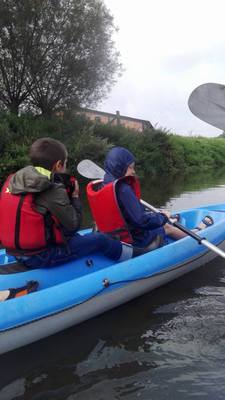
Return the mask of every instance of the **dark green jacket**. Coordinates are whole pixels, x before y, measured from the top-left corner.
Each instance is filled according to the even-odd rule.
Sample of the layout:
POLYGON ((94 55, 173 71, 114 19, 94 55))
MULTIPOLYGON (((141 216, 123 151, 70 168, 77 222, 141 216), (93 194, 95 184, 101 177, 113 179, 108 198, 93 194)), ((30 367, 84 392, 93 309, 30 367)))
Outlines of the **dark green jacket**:
POLYGON ((33 193, 35 201, 36 208, 40 213, 44 214, 48 211, 57 218, 60 224, 69 232, 76 231, 80 228, 81 220, 81 204, 79 199, 74 198, 70 199, 64 185, 61 183, 54 183, 53 178, 50 171, 39 167, 28 166, 14 173, 10 181, 9 189, 12 194, 33 193))

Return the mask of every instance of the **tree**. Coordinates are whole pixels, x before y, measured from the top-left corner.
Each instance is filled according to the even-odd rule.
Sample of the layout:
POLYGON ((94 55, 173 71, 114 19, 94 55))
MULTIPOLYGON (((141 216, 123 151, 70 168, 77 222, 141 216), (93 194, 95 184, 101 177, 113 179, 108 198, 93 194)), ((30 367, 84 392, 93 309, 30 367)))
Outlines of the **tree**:
POLYGON ((119 61, 119 56, 114 47, 112 36, 116 28, 113 23, 113 19, 103 2, 99 0, 26 0, 20 2, 16 0, 0 0, 1 11, 0 16, 0 86, 1 92, 0 99, 10 111, 18 112, 20 106, 30 107, 41 110, 43 115, 50 115, 58 109, 93 104, 105 95, 115 81, 117 74, 122 70, 119 61))
MULTIPOLYGON (((19 106, 28 96, 31 88, 30 85, 30 80, 28 80, 28 71, 30 51, 33 45, 32 40, 32 29, 29 29, 33 17, 31 8, 24 7, 20 2, 9 0, 1 0, 0 3, 0 83, 0 100, 2 105, 6 107, 12 112, 18 113, 19 106)), ((29 6, 28 2, 25 6, 29 6)))

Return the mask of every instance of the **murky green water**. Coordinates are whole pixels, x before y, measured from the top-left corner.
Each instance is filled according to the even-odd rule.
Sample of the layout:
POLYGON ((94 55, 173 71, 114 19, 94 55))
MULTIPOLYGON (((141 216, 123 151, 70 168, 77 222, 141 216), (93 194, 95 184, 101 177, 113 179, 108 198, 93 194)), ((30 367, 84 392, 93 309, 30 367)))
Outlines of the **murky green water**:
MULTIPOLYGON (((34 344, 5 355, 1 357, 0 382, 0 400, 16 399, 21 400, 103 400, 118 399, 131 400, 138 399, 177 400, 192 399, 217 400, 225 398, 225 261, 218 259, 175 281, 125 305, 76 327, 34 344)), ((150 185, 146 182, 142 197, 159 208, 166 206, 172 210, 178 210, 203 204, 225 202, 225 176, 200 178, 195 173, 189 181, 164 179, 150 185)), ((90 215, 86 214, 85 225, 90 221, 90 215)))

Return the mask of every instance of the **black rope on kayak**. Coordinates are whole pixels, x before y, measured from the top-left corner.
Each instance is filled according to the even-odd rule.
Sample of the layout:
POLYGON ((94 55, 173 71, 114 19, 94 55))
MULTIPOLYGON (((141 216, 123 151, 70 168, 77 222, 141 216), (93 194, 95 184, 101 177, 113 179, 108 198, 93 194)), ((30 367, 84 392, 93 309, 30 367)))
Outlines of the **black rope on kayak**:
POLYGON ((225 210, 210 210, 208 211, 219 212, 224 213, 225 211, 225 210))

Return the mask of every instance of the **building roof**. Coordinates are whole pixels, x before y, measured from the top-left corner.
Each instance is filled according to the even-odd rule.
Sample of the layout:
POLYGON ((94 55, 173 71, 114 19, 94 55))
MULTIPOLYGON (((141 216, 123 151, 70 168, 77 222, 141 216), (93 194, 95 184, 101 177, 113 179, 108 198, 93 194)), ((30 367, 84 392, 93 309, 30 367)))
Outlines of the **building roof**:
POLYGON ((151 125, 150 121, 137 118, 121 115, 118 111, 116 114, 100 111, 87 108, 82 108, 81 111, 88 112, 95 114, 96 114, 100 115, 114 118, 114 119, 119 116, 120 119, 124 119, 132 121, 143 122, 141 123, 146 123, 148 126, 153 128, 152 123, 151 125))

